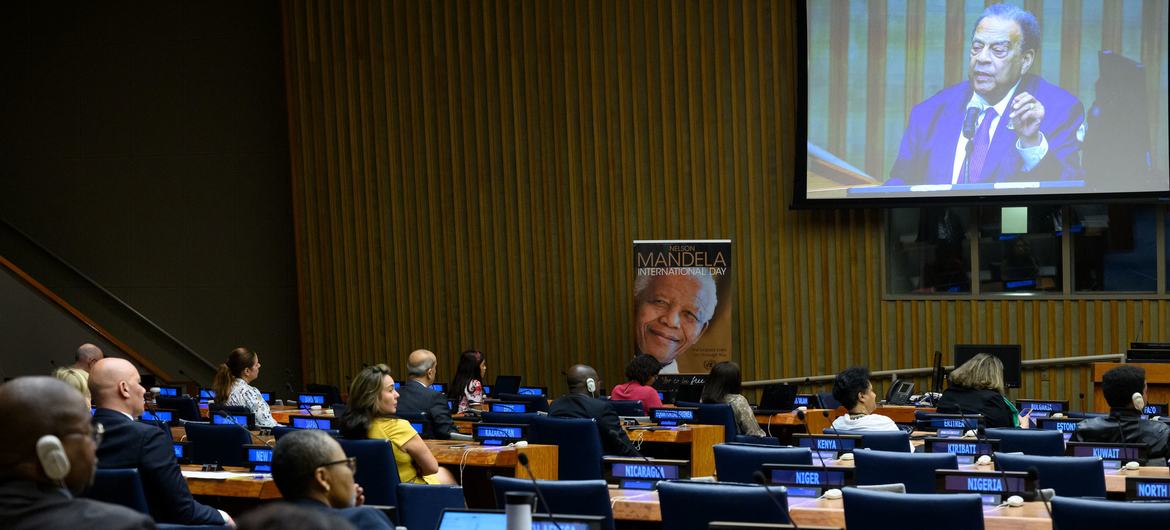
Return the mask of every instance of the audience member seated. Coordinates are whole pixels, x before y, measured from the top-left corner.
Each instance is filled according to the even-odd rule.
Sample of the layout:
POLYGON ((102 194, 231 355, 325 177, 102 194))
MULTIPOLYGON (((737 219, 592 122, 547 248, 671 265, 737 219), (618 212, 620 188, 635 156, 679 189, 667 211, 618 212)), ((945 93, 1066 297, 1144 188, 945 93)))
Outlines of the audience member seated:
POLYGON ((409 381, 399 387, 398 411, 405 413, 425 412, 434 437, 438 439, 450 439, 453 432, 458 433, 451 416, 445 395, 429 388, 436 381, 437 359, 433 352, 423 349, 412 351, 409 356, 407 365, 409 381))
POLYGON ((340 430, 342 435, 351 439, 384 439, 390 441, 401 483, 455 484, 454 477, 447 469, 441 468, 425 443, 409 422, 392 416, 397 410, 398 393, 395 389, 391 371, 385 364, 376 364, 362 369, 352 381, 345 414, 340 418, 340 430))
POLYGON ((834 429, 856 431, 899 431, 898 427, 892 419, 886 416, 873 413, 877 406, 877 401, 868 369, 864 367, 850 367, 838 374, 835 379, 832 391, 833 397, 847 409, 848 413, 835 419, 832 424, 834 429))
POLYGON ((249 511, 239 518, 239 530, 283 530, 294 527, 298 530, 354 530, 354 526, 344 519, 337 515, 299 506, 288 502, 273 502, 249 511))
POLYGON ((447 399, 457 404, 457 412, 461 414, 465 412, 474 405, 483 404, 485 397, 483 379, 486 374, 486 361, 483 353, 475 350, 468 350, 461 353, 460 360, 451 384, 447 391, 447 399))
POLYGON ((752 409, 746 399, 741 394, 741 375, 739 365, 729 360, 715 364, 712 368, 703 387, 701 398, 701 403, 725 403, 730 405, 740 434, 755 436, 765 436, 764 432, 759 426, 752 409))
POLYGON ((963 414, 983 414, 986 427, 1029 427, 1029 417, 1020 417, 1015 406, 1005 395, 1005 389, 1002 363, 997 357, 982 353, 976 355, 950 373, 949 377, 950 385, 942 394, 938 402, 937 409, 938 413, 963 414))
POLYGON ((551 403, 548 412, 551 417, 595 419, 604 453, 609 455, 638 456, 638 452, 634 448, 620 423, 619 417, 611 405, 604 400, 597 399, 597 393, 601 386, 601 380, 596 371, 590 366, 578 364, 571 367, 566 373, 566 377, 569 393, 551 403))
POLYGON ((89 372, 76 368, 70 367, 68 368, 59 368, 54 373, 54 377, 64 382, 70 386, 78 390, 83 396, 86 402, 87 408, 92 408, 92 401, 90 391, 88 387, 89 377, 89 372))
POLYGON ((82 371, 89 372, 93 364, 104 358, 104 352, 97 346, 90 343, 85 343, 78 348, 75 354, 75 361, 71 367, 82 371))
POLYGON ((245 347, 238 347, 230 352, 227 361, 219 366, 212 383, 216 395, 215 402, 223 405, 247 407, 254 415, 256 426, 268 428, 276 427, 277 423, 271 415, 270 409, 259 390, 249 384, 258 378, 261 365, 257 353, 245 347))
POLYGON ((96 408, 93 418, 104 426, 104 436, 97 450, 98 464, 101 469, 120 468, 133 468, 138 470, 151 514, 157 522, 192 525, 213 525, 232 524, 229 514, 194 501, 175 457, 169 428, 165 430, 134 420, 143 414, 145 392, 137 369, 127 360, 115 358, 106 358, 94 364, 90 376, 89 383, 96 408))
POLYGON ((1139 443, 1149 447, 1148 459, 1165 459, 1168 454, 1168 436, 1170 436, 1170 426, 1159 421, 1140 419, 1147 387, 1145 370, 1140 366, 1123 365, 1111 369, 1102 376, 1102 392, 1111 410, 1107 417, 1088 418, 1079 423, 1070 440, 1075 441, 1109 443, 1139 443))
POLYGON ((351 458, 347 458, 340 444, 330 436, 319 430, 303 429, 284 436, 274 447, 272 462, 272 477, 284 500, 296 505, 331 514, 339 515, 351 523, 359 530, 393 530, 393 525, 385 514, 375 509, 362 506, 364 500, 361 487, 354 482, 355 461, 351 458))
POLYGON ((5 418, 6 426, 0 433, 0 519, 7 529, 17 530, 51 528, 101 528, 105 530, 136 529, 154 529, 156 524, 147 516, 125 507, 71 496, 83 492, 92 482, 96 466, 95 439, 101 436, 101 424, 93 422, 81 394, 63 382, 50 377, 21 377, 0 385, 0 417, 5 418))
POLYGON ((644 413, 649 414, 649 409, 663 406, 656 389, 651 386, 655 381, 662 366, 653 356, 645 354, 636 354, 624 369, 628 382, 613 387, 610 398, 616 400, 641 400, 644 413))

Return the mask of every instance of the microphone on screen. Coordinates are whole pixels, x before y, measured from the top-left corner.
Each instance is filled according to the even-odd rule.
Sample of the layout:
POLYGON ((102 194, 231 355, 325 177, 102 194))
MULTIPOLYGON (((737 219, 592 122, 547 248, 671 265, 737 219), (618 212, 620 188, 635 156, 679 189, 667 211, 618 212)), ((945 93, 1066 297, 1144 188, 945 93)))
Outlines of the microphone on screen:
POLYGON ((770 499, 774 502, 778 509, 785 514, 790 525, 795 529, 799 530, 799 526, 794 520, 789 511, 786 502, 781 503, 772 490, 771 490, 765 475, 761 470, 755 470, 752 476, 754 482, 762 486, 770 499))
POLYGON ((562 530, 554 516, 551 508, 544 497, 541 489, 529 465, 529 459, 526 453, 517 450, 517 460, 524 468, 528 473, 534 489, 541 503, 545 508, 550 520, 557 529, 562 530))
POLYGON ((978 118, 982 110, 974 106, 967 107, 963 121, 962 132, 963 136, 969 141, 973 139, 977 128, 978 118))

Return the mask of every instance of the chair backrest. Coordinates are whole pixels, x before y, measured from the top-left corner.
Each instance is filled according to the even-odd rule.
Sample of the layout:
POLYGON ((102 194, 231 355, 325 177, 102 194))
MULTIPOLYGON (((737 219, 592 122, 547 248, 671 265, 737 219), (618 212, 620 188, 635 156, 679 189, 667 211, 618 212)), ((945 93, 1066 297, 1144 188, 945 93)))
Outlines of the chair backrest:
POLYGON ((607 401, 613 406, 616 413, 620 416, 646 416, 647 413, 643 406, 643 402, 640 400, 615 400, 611 399, 607 401))
POLYGON ((155 403, 156 407, 160 409, 174 410, 176 418, 188 421, 201 421, 202 419, 197 401, 193 398, 184 396, 170 397, 158 396, 155 403))
POLYGON ((1096 457, 1042 456, 1011 454, 996 452, 994 458, 997 468, 1007 471, 1021 471, 1025 472, 1034 467, 1037 473, 1037 488, 1054 489, 1057 495, 1069 497, 1095 497, 1104 498, 1106 494, 1103 461, 1096 457))
POLYGON ((910 448, 909 433, 902 431, 884 431, 880 432, 826 428, 823 432, 827 434, 852 435, 862 435, 862 447, 872 450, 910 453, 910 448))
MULTIPOLYGON (((556 514, 569 514, 601 516, 605 518, 604 530, 614 530, 615 526, 608 487, 604 480, 539 480, 538 484, 543 495, 549 506, 538 505, 537 512, 550 512, 556 514)), ((505 493, 511 491, 535 492, 531 480, 499 476, 493 476, 491 480, 497 508, 504 508, 505 493)))
POLYGON ((211 403, 208 405, 209 411, 214 411, 221 410, 229 414, 236 415, 242 415, 252 413, 252 410, 245 406, 222 405, 217 403, 211 403))
POLYGON ((354 480, 363 487, 367 505, 399 506, 397 498, 397 488, 400 480, 391 445, 387 440, 376 439, 360 440, 347 440, 338 440, 347 456, 357 458, 357 467, 354 480))
POLYGON ((1083 499, 1059 496, 1052 499, 1051 504, 1053 528, 1064 530, 1096 530, 1104 528, 1124 528, 1128 530, 1164 530, 1170 522, 1170 503, 1160 502, 1129 502, 1083 499))
POLYGON ((602 446, 596 422, 591 419, 542 417, 533 418, 529 435, 529 443, 555 445, 559 446, 558 455, 558 478, 565 480, 602 480, 602 446))
POLYGON ((524 394, 504 393, 498 393, 495 397, 502 401, 523 402, 527 403, 527 412, 547 412, 549 404, 546 396, 524 394))
POLYGON ((487 412, 481 413, 481 421, 485 423, 514 424, 522 424, 531 425, 534 418, 540 415, 534 412, 528 413, 487 412))
POLYGON ((850 530, 883 530, 894 527, 904 530, 929 529, 944 527, 950 530, 984 530, 983 509, 980 494, 933 494, 895 493, 854 488, 843 488, 845 524, 850 530))
POLYGON ((741 434, 737 434, 732 441, 735 443, 757 445, 777 446, 781 445, 778 438, 769 436, 756 436, 741 434))
POLYGON ((399 502, 397 509, 399 524, 409 529, 423 529, 428 530, 436 528, 444 508, 465 508, 465 502, 463 488, 457 485, 441 485, 406 483, 400 483, 397 487, 397 498, 399 502))
POLYGON ((284 435, 296 431, 297 429, 293 427, 287 426, 283 426, 279 425, 272 428, 272 434, 275 440, 279 441, 284 435))
POLYGON ((216 425, 200 423, 186 423, 185 427, 190 454, 190 462, 198 464, 218 464, 222 466, 241 466, 245 465, 242 445, 252 444, 252 437, 246 429, 237 425, 216 425))
POLYGON ((325 403, 328 405, 342 403, 339 387, 332 385, 311 383, 306 385, 306 389, 307 393, 325 394, 325 403))
POLYGON ((710 425, 723 425, 725 429, 724 440, 729 441, 734 440, 738 432, 738 427, 730 405, 723 403, 708 403, 676 402, 676 407, 696 407, 699 409, 697 414, 696 423, 710 425))
POLYGON ((900 483, 904 484, 908 493, 935 493, 936 469, 958 469, 957 455, 947 453, 903 453, 887 451, 858 450, 853 453, 855 458, 855 476, 857 485, 870 485, 900 483))
POLYGON ((1009 453, 1020 452, 1028 455, 1047 456, 1063 456, 1065 451, 1063 432, 1052 430, 1003 428, 989 428, 985 430, 987 439, 999 439, 998 449, 1002 452, 1009 453))
POLYGON ((816 394, 822 408, 832 410, 834 410, 843 405, 834 397, 831 391, 823 391, 816 394))
POLYGON ((407 412, 399 412, 394 413, 398 418, 407 421, 413 425, 418 424, 422 426, 422 431, 418 434, 425 439, 430 439, 433 435, 433 423, 430 417, 425 411, 407 412))
POLYGON ((787 494, 780 488, 771 489, 773 500, 763 486, 739 483, 680 481, 666 481, 657 483, 662 519, 663 530, 707 530, 709 523, 714 520, 736 522, 785 523, 789 522, 787 514, 787 494))
POLYGON ((753 482, 753 474, 758 470, 762 470, 763 465, 768 463, 785 464, 797 464, 812 465, 811 451, 807 448, 799 447, 775 447, 756 445, 732 443, 724 443, 713 446, 716 472, 719 481, 747 483, 753 482))
POLYGON ((85 492, 85 497, 104 502, 121 505, 144 514, 150 514, 149 507, 144 491, 142 481, 137 469, 97 469, 92 486, 85 492))

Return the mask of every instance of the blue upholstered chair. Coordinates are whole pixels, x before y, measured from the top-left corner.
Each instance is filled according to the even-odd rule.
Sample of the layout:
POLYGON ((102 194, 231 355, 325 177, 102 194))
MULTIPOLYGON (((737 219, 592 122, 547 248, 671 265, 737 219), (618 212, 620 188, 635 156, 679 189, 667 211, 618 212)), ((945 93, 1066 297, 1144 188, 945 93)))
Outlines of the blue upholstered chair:
POLYGON ((934 530, 942 526, 950 530, 984 530, 981 497, 977 494, 905 494, 849 488, 843 488, 845 524, 851 530, 886 530, 893 527, 902 530, 934 530))
MULTIPOLYGON (((299 430, 295 428, 287 426, 280 426, 278 425, 272 429, 272 434, 275 440, 279 441, 285 434, 299 430)), ((322 430, 334 438, 339 438, 340 436, 339 431, 335 429, 322 430)))
POLYGON ((530 413, 485 412, 481 416, 481 421, 485 423, 516 424, 524 424, 531 425, 534 418, 540 415, 534 412, 530 413))
POLYGON ((183 396, 158 396, 155 401, 155 405, 158 409, 175 410, 175 418, 187 421, 202 421, 202 417, 199 409, 198 404, 194 398, 183 396))
POLYGON ((888 431, 884 432, 864 431, 827 428, 822 431, 826 434, 853 435, 862 435, 862 447, 872 450, 898 452, 907 453, 911 452, 910 448, 909 433, 902 431, 888 431))
POLYGON ((145 514, 150 514, 148 503, 146 499, 141 478, 137 469, 97 469, 95 475, 93 484, 85 494, 85 497, 100 501, 124 506, 145 514))
POLYGON ((465 502, 463 488, 457 485, 441 485, 406 483, 400 483, 397 487, 397 514, 401 525, 409 529, 435 529, 444 508, 465 508, 465 502))
POLYGON ((190 451, 190 461, 199 464, 218 464, 222 466, 240 466, 245 465, 242 446, 252 444, 252 437, 246 429, 236 425, 216 425, 192 422, 184 424, 190 451))
POLYGON ((799 447, 774 447, 748 444, 724 443, 713 446, 717 478, 722 482, 733 482, 748 483, 753 482, 753 474, 767 463, 784 464, 795 464, 812 465, 811 451, 807 448, 799 447))
POLYGON ((1017 452, 1029 455, 1046 456, 1063 456, 1065 452, 1063 432, 1052 430, 1001 428, 988 428, 985 435, 989 439, 996 439, 1000 440, 998 448, 1003 453, 1013 453, 1017 452))
POLYGON ((733 441, 739 433, 735 418, 730 405, 723 403, 709 403, 678 402, 674 405, 678 407, 696 407, 699 409, 696 415, 696 421, 693 423, 708 425, 723 425, 725 429, 724 441, 733 441))
POLYGON ((1139 503, 1071 498, 1058 496, 1052 499, 1051 504, 1053 527, 1062 530, 1097 530, 1105 528, 1124 528, 1128 530, 1164 530, 1170 523, 1170 503, 1163 502, 1147 503, 1143 502, 1139 503))
POLYGON ((1037 484, 1038 488, 1053 489, 1057 495, 1068 497, 1093 497, 1104 498, 1106 494, 1103 461, 1095 457, 1039 456, 1012 454, 996 452, 994 458, 997 468, 1006 471, 1018 471, 1025 472, 1034 467, 1037 471, 1037 484))
POLYGON ((522 402, 527 404, 527 412, 547 412, 549 404, 546 396, 537 395, 501 393, 495 397, 503 401, 522 402))
POLYGON ((530 443, 554 445, 558 445, 558 478, 565 480, 602 480, 602 446, 596 423, 593 419, 540 417, 533 418, 528 438, 530 443))
POLYGON ((412 424, 412 427, 417 424, 422 426, 422 430, 418 431, 420 436, 425 439, 431 438, 433 433, 432 424, 425 411, 418 411, 416 412, 396 412, 395 416, 412 424))
POLYGON ((731 442, 742 444, 773 446, 780 446, 779 438, 768 436, 756 436, 740 434, 737 434, 731 442))
POLYGON ((824 391, 816 393, 822 409, 834 410, 842 406, 838 400, 834 397, 830 391, 824 391))
MULTIPOLYGON (((571 514, 600 516, 605 518, 605 525, 602 530, 614 530, 614 522, 608 487, 604 480, 541 480, 537 483, 549 506, 538 505, 537 512, 550 512, 556 514, 571 514)), ((505 493, 509 491, 518 491, 535 492, 531 480, 498 476, 492 476, 491 481, 495 496, 497 508, 504 508, 505 493)))
POLYGON ((613 399, 607 401, 612 405, 619 416, 646 416, 647 414, 643 407, 643 404, 641 400, 611 400, 613 399))
POLYGON ((360 440, 349 440, 338 440, 347 456, 358 458, 354 480, 363 487, 367 504, 398 507, 397 488, 400 480, 391 445, 387 440, 378 439, 360 440))
POLYGON ((684 481, 666 481, 658 483, 658 492, 662 517, 663 530, 707 530, 709 523, 714 520, 735 522, 788 523, 787 508, 787 494, 780 488, 771 488, 772 499, 762 485, 736 483, 684 481))
POLYGON ((871 485, 900 483, 904 484, 908 493, 935 493, 936 469, 958 469, 957 455, 946 453, 902 453, 887 451, 863 450, 854 451, 855 476, 857 485, 871 485))

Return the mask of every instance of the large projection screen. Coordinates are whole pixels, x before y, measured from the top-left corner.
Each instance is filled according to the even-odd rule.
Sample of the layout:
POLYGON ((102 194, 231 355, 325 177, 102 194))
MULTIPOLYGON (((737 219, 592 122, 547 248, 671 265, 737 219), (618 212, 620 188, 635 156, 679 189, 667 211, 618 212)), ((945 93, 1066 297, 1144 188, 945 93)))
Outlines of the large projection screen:
POLYGON ((806 68, 805 127, 806 157, 795 178, 794 206, 905 204, 1155 199, 1170 196, 1167 82, 1169 0, 1033 0, 992 3, 976 0, 807 0, 803 5, 806 68))

